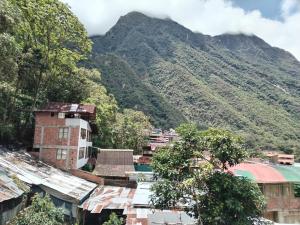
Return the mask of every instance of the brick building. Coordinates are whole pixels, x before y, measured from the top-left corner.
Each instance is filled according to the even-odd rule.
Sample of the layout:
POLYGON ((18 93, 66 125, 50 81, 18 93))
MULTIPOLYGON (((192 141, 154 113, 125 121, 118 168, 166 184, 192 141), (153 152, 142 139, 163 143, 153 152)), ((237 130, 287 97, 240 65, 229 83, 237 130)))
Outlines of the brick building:
POLYGON ((90 123, 96 116, 96 109, 94 105, 63 103, 50 102, 44 107, 35 111, 35 123, 34 146, 33 144, 34 153, 39 159, 55 166, 61 169, 77 169, 82 167, 87 163, 89 154, 88 153, 89 149, 92 145, 91 138, 92 129, 90 123))

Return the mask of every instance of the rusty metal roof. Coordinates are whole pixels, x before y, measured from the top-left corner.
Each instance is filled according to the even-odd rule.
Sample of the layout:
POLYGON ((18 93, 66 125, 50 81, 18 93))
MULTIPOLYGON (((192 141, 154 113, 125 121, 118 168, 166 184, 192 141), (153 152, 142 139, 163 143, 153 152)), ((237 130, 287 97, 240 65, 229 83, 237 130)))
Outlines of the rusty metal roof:
POLYGON ((53 102, 49 102, 48 104, 43 107, 34 111, 39 112, 63 112, 68 113, 66 112, 82 113, 86 113, 93 114, 96 112, 96 108, 95 105, 89 104, 75 104, 71 103, 53 102))
POLYGON ((25 153, 15 152, 0 152, 0 166, 7 172, 9 176, 15 176, 24 182, 30 185, 37 185, 52 195, 64 200, 71 202, 79 202, 83 199, 91 192, 95 189, 97 185, 62 171, 46 164, 40 161, 35 160, 25 153))
POLYGON ((100 153, 98 154, 97 159, 96 165, 94 170, 93 173, 98 176, 111 177, 126 177, 126 172, 131 172, 135 171, 133 161, 133 150, 123 149, 100 149, 100 153))
POLYGON ((92 213, 101 213, 103 209, 126 209, 132 205, 132 201, 135 191, 135 189, 123 187, 109 186, 101 186, 97 188, 96 188, 90 196, 81 206, 84 210, 88 210, 92 213))
POLYGON ((12 199, 17 198, 23 194, 24 193, 15 183, 7 174, 3 169, 0 169, 0 202, 1 202, 12 199))

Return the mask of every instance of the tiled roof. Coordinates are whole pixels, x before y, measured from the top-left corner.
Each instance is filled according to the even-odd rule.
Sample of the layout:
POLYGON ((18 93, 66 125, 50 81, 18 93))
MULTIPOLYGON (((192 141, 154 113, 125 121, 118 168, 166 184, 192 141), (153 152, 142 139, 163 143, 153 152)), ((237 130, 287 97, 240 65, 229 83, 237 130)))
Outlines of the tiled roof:
POLYGON ((258 183, 271 183, 294 182, 300 182, 300 167, 292 165, 286 165, 270 164, 254 162, 244 162, 228 169, 236 175, 247 177, 252 180, 256 181, 258 183))
POLYGON ((99 155, 98 153, 97 159, 96 166, 93 172, 94 174, 98 176, 117 177, 126 177, 126 172, 133 172, 134 170, 133 159, 133 150, 119 149, 101 149, 99 155))

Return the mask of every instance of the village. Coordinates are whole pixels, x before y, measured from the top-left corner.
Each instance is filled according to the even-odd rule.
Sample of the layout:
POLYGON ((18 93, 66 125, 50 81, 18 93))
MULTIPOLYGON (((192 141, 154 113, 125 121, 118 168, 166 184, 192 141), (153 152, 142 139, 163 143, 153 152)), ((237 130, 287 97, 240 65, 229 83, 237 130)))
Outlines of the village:
MULTIPOLYGON (((135 155, 132 149, 103 149, 93 145, 92 141, 93 129, 91 123, 96 117, 96 110, 95 105, 49 102, 45 107, 35 110, 35 122, 34 143, 31 149, 20 151, 11 151, 1 146, 0 161, 0 225, 5 225, 22 210, 30 205, 30 199, 36 192, 42 196, 49 194, 55 206, 62 209, 66 224, 76 224, 88 225, 101 224, 107 220, 112 212, 124 219, 124 224, 131 225, 164 224, 196 224, 197 222, 182 209, 172 210, 159 210, 152 207, 150 201, 151 193, 151 187, 155 181, 151 167, 151 160, 153 155, 159 148, 170 145, 181 138, 174 130, 164 131, 156 129, 147 132, 148 145, 143 147, 143 152, 139 155, 135 155)), ((263 217, 277 223, 300 223, 300 164, 294 162, 294 156, 275 152, 265 152, 265 158, 251 158, 239 164, 229 168, 228 171, 236 176, 246 177, 258 184, 261 191, 265 197, 267 205, 263 217)))

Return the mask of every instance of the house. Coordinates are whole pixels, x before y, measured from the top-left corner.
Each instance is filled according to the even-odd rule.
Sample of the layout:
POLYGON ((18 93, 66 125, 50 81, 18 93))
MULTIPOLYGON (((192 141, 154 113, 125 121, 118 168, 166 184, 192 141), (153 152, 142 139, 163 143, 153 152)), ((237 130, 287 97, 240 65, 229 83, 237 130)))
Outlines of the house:
POLYGON ((267 206, 264 215, 264 217, 278 223, 300 223, 300 167, 295 165, 291 166, 284 165, 278 164, 270 164, 255 162, 244 162, 228 169, 236 175, 246 177, 258 184, 267 201, 267 206))
POLYGON ((0 168, 0 225, 4 225, 9 221, 15 217, 19 211, 21 211, 25 206, 26 198, 24 191, 19 187, 17 185, 14 181, 14 180, 9 177, 6 172, 3 168, 0 168))
POLYGON ((97 185, 63 171, 55 168, 40 161, 33 159, 29 154, 17 152, 0 152, 0 167, 6 171, 9 177, 15 177, 30 187, 30 193, 27 194, 31 197, 34 193, 38 193, 42 195, 49 194, 56 207, 62 208, 66 221, 74 221, 80 216, 78 213, 78 207, 88 198, 90 194, 97 186, 97 185))
POLYGON ((290 154, 275 153, 268 156, 270 158, 271 162, 281 164, 289 165, 293 165, 294 163, 294 155, 290 154))
POLYGON ((133 161, 133 150, 125 149, 100 149, 99 153, 98 154, 95 168, 93 172, 96 175, 105 178, 106 181, 105 184, 110 181, 112 182, 114 180, 116 183, 118 179, 120 181, 126 181, 124 182, 121 183, 127 184, 127 182, 125 182, 129 180, 127 173, 135 171, 133 161))
POLYGON ((55 167, 66 170, 71 169, 77 169, 83 167, 88 162, 89 154, 89 149, 92 145, 91 138, 92 130, 90 122, 94 120, 96 116, 96 107, 93 105, 50 102, 44 107, 35 111, 35 129, 33 149, 32 155, 34 155, 43 161, 55 166, 55 167))

